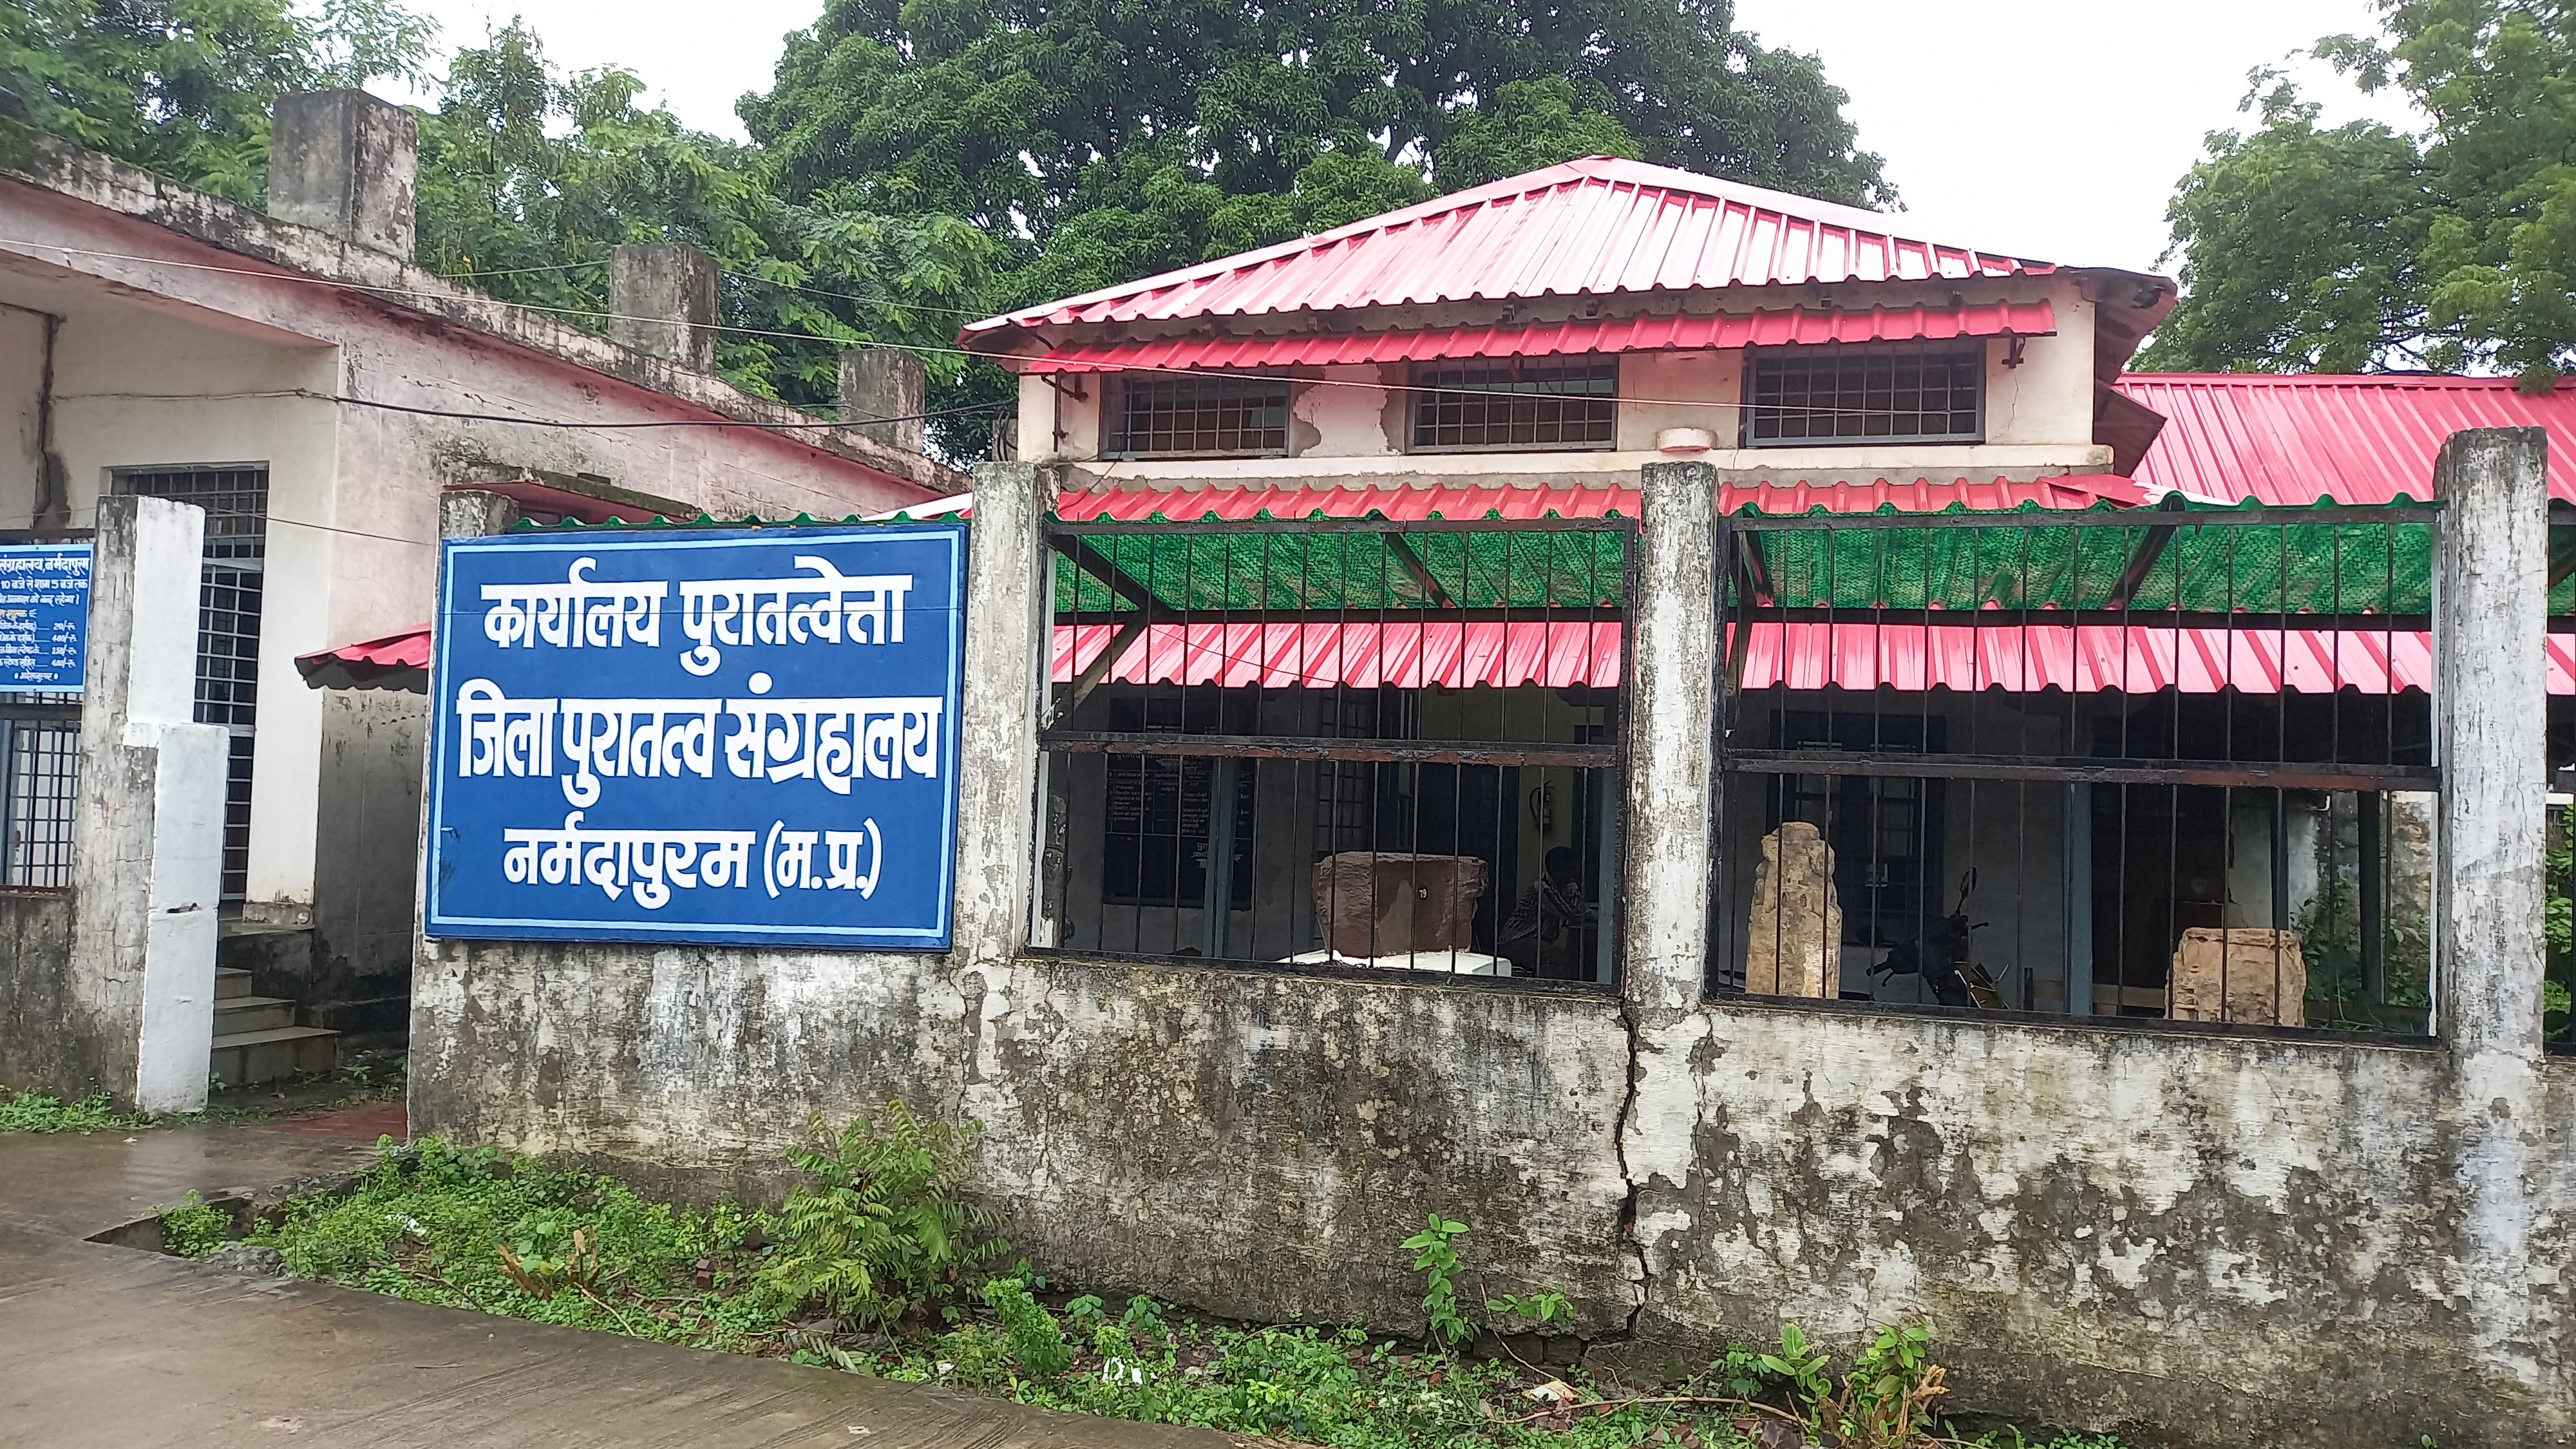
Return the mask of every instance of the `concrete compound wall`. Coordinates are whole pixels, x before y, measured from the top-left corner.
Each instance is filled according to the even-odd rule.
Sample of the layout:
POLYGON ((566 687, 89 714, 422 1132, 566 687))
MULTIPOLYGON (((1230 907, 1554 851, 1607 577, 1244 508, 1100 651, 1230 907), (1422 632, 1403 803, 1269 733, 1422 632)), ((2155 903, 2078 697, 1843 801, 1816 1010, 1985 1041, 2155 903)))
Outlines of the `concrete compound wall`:
MULTIPOLYGON (((2169 1026, 2039 1025, 1952 1013, 1704 1001, 1709 619, 1691 591, 1707 578, 1706 470, 1671 464, 1649 471, 1633 651, 1624 983, 1609 990, 1106 963, 1025 954, 1033 827, 1034 527, 1047 470, 996 465, 978 487, 961 807, 957 950, 943 957, 424 941, 414 990, 412 1128, 610 1165, 684 1194, 775 1194, 778 1154, 816 1112, 836 1121, 895 1097, 986 1124, 978 1188, 1005 1211, 1015 1247, 1064 1284, 1144 1291, 1243 1318, 1347 1320, 1418 1331, 1420 1287, 1397 1243, 1433 1210, 1467 1221, 1470 1271, 1494 1291, 1550 1286, 1569 1293, 1588 1352, 1641 1375, 1800 1321, 1845 1356, 1873 1323, 1928 1320, 1965 1406, 2178 1444, 2472 1449, 2576 1440, 2576 1384, 2567 1361, 2576 1062, 2537 1048, 2538 834, 2520 851, 2480 797, 2447 801, 2443 840, 2487 857, 2451 865, 2452 895, 2478 913, 2445 936, 2443 1040, 2408 1048, 2169 1026)), ((2446 577, 2446 592, 2520 628, 2506 597, 2526 582, 2537 623, 2537 553, 2484 541, 2497 578, 2446 577)), ((2522 748, 2507 678, 2470 707, 2508 770, 2522 748)), ((2537 489, 2460 501, 2454 508, 2540 511, 2537 489)))

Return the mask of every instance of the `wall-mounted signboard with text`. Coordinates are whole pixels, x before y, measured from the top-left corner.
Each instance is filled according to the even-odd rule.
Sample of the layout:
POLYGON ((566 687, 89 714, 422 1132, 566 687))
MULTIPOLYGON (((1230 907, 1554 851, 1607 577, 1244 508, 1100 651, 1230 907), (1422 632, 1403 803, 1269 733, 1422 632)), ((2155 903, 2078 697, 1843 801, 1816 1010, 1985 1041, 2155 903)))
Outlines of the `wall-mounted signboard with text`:
POLYGON ((83 689, 87 619, 91 586, 92 546, 87 543, 0 544, 0 692, 78 692, 83 689))
POLYGON ((943 950, 950 945, 965 525, 952 522, 655 534, 524 534, 446 543, 436 641, 427 931, 432 936, 943 950))

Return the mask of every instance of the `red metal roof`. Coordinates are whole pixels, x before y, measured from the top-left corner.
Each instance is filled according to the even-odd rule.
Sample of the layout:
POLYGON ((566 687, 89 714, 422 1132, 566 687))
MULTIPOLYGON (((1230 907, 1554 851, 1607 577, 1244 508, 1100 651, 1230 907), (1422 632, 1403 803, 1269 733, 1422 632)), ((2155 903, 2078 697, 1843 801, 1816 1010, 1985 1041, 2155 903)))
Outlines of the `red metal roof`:
POLYGON ((2054 305, 2044 300, 2029 304, 1841 311, 1798 308, 1742 314, 1679 315, 1572 321, 1521 327, 1495 327, 1402 332, 1186 337, 1064 345, 1019 365, 1033 372, 1258 368, 1490 357, 1599 354, 1652 350, 1740 349, 1749 346, 2054 334, 2054 305))
POLYGON ((1091 322, 1127 322, 1433 303, 1744 286, 2002 277, 2053 273, 2052 264, 1907 236, 1893 230, 1897 217, 1618 158, 1589 157, 1502 180, 1298 240, 979 321, 961 330, 961 340, 993 346, 1008 329, 1091 322))
MULTIPOLYGON (((1332 517, 1365 518, 1373 513, 1394 521, 1477 520, 1496 514, 1507 519, 1638 517, 1639 491, 1630 487, 1448 485, 1435 487, 1280 487, 1072 490, 1059 495, 1057 517, 1080 522, 1221 519, 1332 517)), ((1868 512, 1891 506, 1900 512, 1936 512, 1955 506, 1981 511, 2033 505, 2051 509, 2086 508, 2103 501, 2132 506, 2145 497, 2130 480, 2108 474, 2060 476, 2031 481, 1918 478, 1901 484, 1884 478, 1867 484, 1810 484, 1800 480, 1720 484, 1717 507, 1730 514, 1750 506, 1763 513, 1868 512)))
POLYGON ((298 656, 295 663, 311 688, 389 689, 425 692, 432 642, 432 626, 425 624, 413 630, 298 656))
MULTIPOLYGON (((1115 682, 1213 684, 1229 687, 1424 687, 1616 685, 1619 676, 1621 625, 1605 621, 1510 622, 1488 621, 1339 620, 1325 614, 1312 622, 1150 624, 1106 676, 1115 682)), ((1053 631, 1053 671, 1057 682, 1072 682, 1121 631, 1116 623, 1056 625, 1053 631)))
MULTIPOLYGON (((2230 687, 2250 693, 2330 693, 2345 687, 2367 695, 2430 689, 2431 639, 2429 633, 2086 625, 2070 628, 1954 625, 1757 623, 1751 627, 1742 687, 2038 692, 2043 690, 2211 693, 2230 687)), ((1111 681, 1245 687, 1616 686, 1621 670, 1620 626, 1605 622, 1354 622, 1150 625, 1105 677, 1111 681)), ((1120 631, 1115 623, 1054 626, 1051 673, 1058 684, 1075 681, 1120 631)), ((2548 693, 2576 696, 2576 637, 2548 636, 2548 693)))
POLYGON ((2307 504, 2327 495, 2346 503, 2385 503, 2401 492, 2419 499, 2430 497, 2432 466, 2448 434, 2465 428, 2541 426, 2550 432, 2550 490, 2555 498, 2576 500, 2576 379, 2563 380, 2548 394, 2522 395, 2511 379, 2378 375, 2165 374, 2129 373, 2117 380, 2117 391, 2169 419, 2133 475, 2150 498, 2172 491, 2230 500, 2256 498, 2267 504, 2307 504))

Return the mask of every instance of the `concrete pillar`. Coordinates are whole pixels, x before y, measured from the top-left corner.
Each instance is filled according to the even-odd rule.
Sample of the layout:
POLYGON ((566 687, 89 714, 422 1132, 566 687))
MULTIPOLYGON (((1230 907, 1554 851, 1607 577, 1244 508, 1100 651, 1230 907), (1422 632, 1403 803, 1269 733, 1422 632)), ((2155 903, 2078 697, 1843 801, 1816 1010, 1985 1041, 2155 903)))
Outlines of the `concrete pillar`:
POLYGON ((2541 1069, 2547 492, 2545 433, 2533 428, 2464 431, 2451 436, 2437 460, 2433 490, 2444 505, 2436 564, 2434 722, 2436 756, 2444 772, 2436 836, 2434 1020, 2448 1058, 2446 1137, 2459 1202, 2451 1280, 2464 1300, 2460 1333, 2474 1358, 2511 1364, 2526 1382, 2541 1384, 2553 1371, 2538 1358, 2559 1271, 2534 1238, 2535 1216, 2556 1210, 2535 1185, 2544 1169, 2536 1150, 2563 1126, 2548 1120, 2541 1069))
POLYGON ((1642 468, 1637 596, 1625 654, 1629 681, 1628 758, 1625 811, 1626 857, 1623 886, 1624 995, 1642 1022, 1668 1021, 1693 1009, 1702 997, 1707 963, 1712 850, 1714 679, 1716 648, 1714 468, 1702 462, 1651 463, 1642 468))
POLYGON ((190 1111, 204 1106, 209 1068, 228 740, 224 728, 192 722, 203 509, 162 499, 121 495, 98 503, 73 852, 74 917, 63 1026, 67 1042, 83 1055, 88 1086, 146 1111, 190 1111))
POLYGON ((965 677, 959 752, 960 789, 954 959, 959 969, 1007 965, 1029 942, 1036 843, 1036 724, 1043 683, 1040 672, 1044 590, 1041 526, 1060 486, 1060 470, 1024 464, 987 462, 976 467, 968 563, 965 677))
POLYGON ((2436 962, 2436 1028, 2456 1054, 2536 1059, 2540 1048, 2545 760, 2546 434, 2529 428, 2469 430, 2452 435, 2436 463, 2435 494, 2444 504, 2436 582, 2435 655, 2436 753, 2445 775, 2439 802, 2436 962))
POLYGON ((282 220, 318 228, 351 243, 410 259, 414 248, 417 146, 415 117, 407 110, 353 88, 278 96, 274 109, 268 190, 268 213, 282 220))
POLYGON ((619 344, 667 359, 694 372, 711 373, 715 368, 721 268, 713 257, 695 247, 679 243, 618 244, 611 254, 610 337, 619 344))
POLYGON ((861 432, 892 447, 918 455, 925 450, 926 375, 920 356, 907 349, 882 345, 844 349, 839 354, 838 416, 841 422, 856 425, 861 432))
POLYGON ((448 489, 439 494, 440 538, 476 538, 501 534, 518 523, 521 515, 516 501, 504 495, 471 489, 448 489))

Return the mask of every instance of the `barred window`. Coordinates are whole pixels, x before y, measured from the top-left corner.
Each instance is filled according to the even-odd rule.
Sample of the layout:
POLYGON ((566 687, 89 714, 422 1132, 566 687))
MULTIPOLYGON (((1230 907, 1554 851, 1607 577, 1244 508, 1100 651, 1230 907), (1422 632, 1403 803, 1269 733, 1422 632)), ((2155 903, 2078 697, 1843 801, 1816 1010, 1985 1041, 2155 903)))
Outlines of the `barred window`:
POLYGON ((1517 363, 1427 367, 1417 372, 1412 446, 1418 450, 1521 449, 1592 449, 1609 447, 1613 440, 1617 373, 1615 360, 1562 365, 1525 365, 1517 363))
POLYGON ((1109 454, 1128 457, 1243 456, 1285 453, 1287 445, 1288 384, 1285 379, 1146 375, 1121 377, 1115 383, 1120 396, 1109 454))
POLYGON ((1944 344, 1940 347, 1861 345, 1754 349, 1748 357, 1745 445, 1755 447, 1855 441, 1981 441, 1984 348, 1944 344))
POLYGON ((255 466, 127 470, 114 475, 114 492, 173 499, 205 508, 195 697, 197 722, 226 726, 230 734, 221 892, 225 901, 240 901, 246 894, 257 699, 258 654, 263 606, 268 469, 255 466))
POLYGON ((71 848, 79 759, 79 695, 40 693, 0 693, 0 888, 65 889, 71 885, 71 848))

